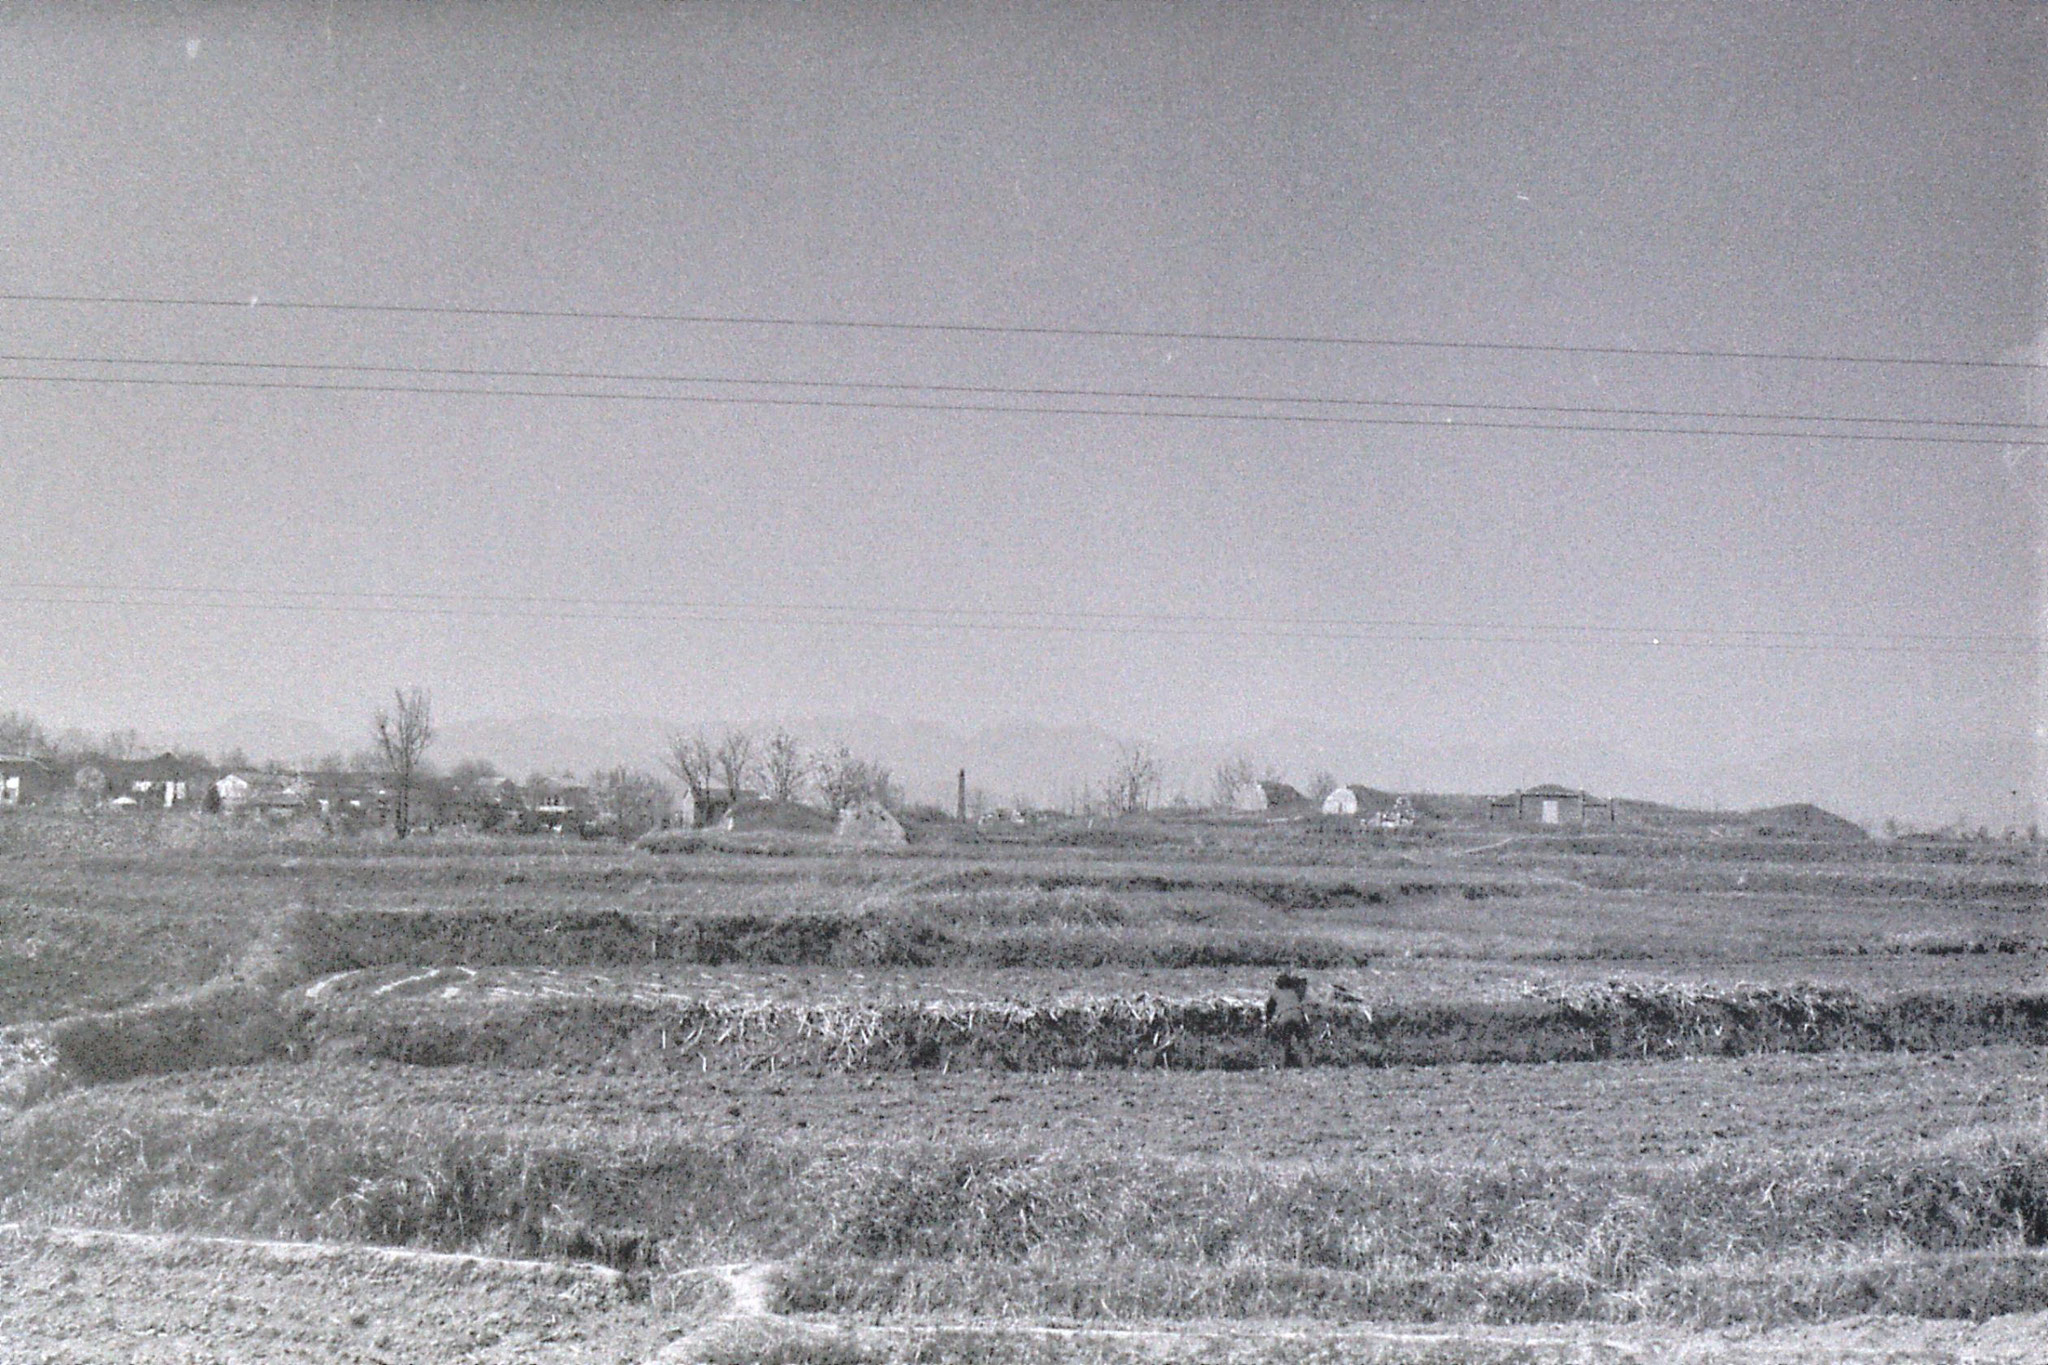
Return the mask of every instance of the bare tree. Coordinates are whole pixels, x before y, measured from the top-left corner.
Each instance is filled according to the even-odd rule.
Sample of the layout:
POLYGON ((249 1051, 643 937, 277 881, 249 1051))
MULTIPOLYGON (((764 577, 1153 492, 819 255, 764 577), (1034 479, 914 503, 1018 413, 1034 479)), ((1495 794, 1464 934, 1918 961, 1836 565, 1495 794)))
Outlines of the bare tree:
POLYGON ((373 725, 378 755, 394 787, 394 829, 396 837, 403 839, 411 832, 413 796, 423 775, 423 756, 435 737, 429 693, 420 688, 394 689, 394 710, 377 710, 373 725))
POLYGON ((870 798, 889 806, 893 796, 890 770, 884 766, 855 757, 844 743, 820 753, 813 762, 819 788, 829 807, 836 811, 846 809, 870 798))
POLYGON ((801 793, 809 766, 797 739, 786 730, 779 727, 764 744, 761 764, 771 799, 778 802, 794 802, 801 793))
POLYGON ((457 787, 466 791, 487 784, 495 784, 501 777, 494 764, 487 760, 471 758, 457 763, 447 774, 448 780, 457 787))
POLYGON ((1305 793, 1311 801, 1319 805, 1339 785, 1334 774, 1327 769, 1317 771, 1310 777, 1308 787, 1305 793))
POLYGON ((594 785, 601 812, 610 818, 617 833, 630 841, 659 826, 670 809, 672 794, 668 787, 649 774, 620 766, 602 775, 594 785))
POLYGON ((25 711, 11 710, 0 714, 0 753, 38 756, 50 749, 50 740, 42 725, 25 711))
POLYGON ((1256 779, 1257 770, 1252 760, 1247 756, 1240 754, 1217 767, 1214 774, 1214 797, 1216 806, 1228 808, 1235 804, 1237 790, 1256 779))
POLYGON ((1141 741, 1126 745, 1120 744, 1118 760, 1105 786, 1106 803, 1112 813, 1124 814, 1148 809, 1161 783, 1161 769, 1156 755, 1150 744, 1141 741))
POLYGON ((700 730, 689 736, 679 731, 672 731, 668 738, 668 750, 663 759, 664 764, 683 784, 696 810, 702 812, 709 799, 717 766, 715 752, 704 732, 700 730))
POLYGON ((743 729, 734 728, 727 731, 714 753, 717 770, 730 799, 736 801, 755 767, 755 744, 751 735, 743 729))

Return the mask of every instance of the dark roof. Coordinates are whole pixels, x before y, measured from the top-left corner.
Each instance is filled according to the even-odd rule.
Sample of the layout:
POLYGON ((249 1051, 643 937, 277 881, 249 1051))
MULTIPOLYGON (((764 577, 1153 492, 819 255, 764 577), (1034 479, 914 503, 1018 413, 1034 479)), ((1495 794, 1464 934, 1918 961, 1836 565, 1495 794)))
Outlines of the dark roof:
POLYGON ((200 763, 188 763, 174 754, 167 752, 154 757, 136 760, 108 760, 99 765, 110 781, 126 784, 138 781, 158 782, 195 780, 210 775, 211 769, 200 763))
POLYGON ((1552 783, 1546 783, 1524 789, 1518 794, 1526 796, 1549 797, 1584 797, 1588 794, 1580 789, 1575 789, 1552 783))

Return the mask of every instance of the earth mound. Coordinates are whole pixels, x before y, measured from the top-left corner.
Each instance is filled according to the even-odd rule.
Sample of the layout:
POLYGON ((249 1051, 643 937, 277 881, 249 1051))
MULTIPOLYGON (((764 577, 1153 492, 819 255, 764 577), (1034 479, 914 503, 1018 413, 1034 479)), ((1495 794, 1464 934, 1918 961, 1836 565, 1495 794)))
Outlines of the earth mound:
POLYGON ((824 812, 797 802, 765 800, 745 800, 731 808, 720 823, 719 828, 727 832, 832 833, 835 827, 832 817, 824 812))

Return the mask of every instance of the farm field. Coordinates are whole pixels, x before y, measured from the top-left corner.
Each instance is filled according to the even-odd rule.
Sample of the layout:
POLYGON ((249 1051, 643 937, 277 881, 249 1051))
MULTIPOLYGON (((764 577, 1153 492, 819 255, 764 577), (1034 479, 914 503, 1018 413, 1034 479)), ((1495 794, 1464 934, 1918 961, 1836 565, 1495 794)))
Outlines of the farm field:
MULTIPOLYGON (((1620 837, 1331 838, 1329 831, 1200 821, 989 840, 930 831, 896 855, 707 843, 681 855, 518 838, 356 844, 150 822, 0 820, 0 1253, 10 1283, 114 1276, 201 1298, 220 1258, 284 1256, 244 1240, 356 1248, 320 1262, 312 1298, 412 1272, 364 1247, 495 1258, 456 1277, 448 1260, 421 1259, 419 1323, 394 1290, 360 1323, 317 1313, 260 1355, 242 1310, 152 1327, 225 1360, 306 1358, 947 1360, 1238 1359, 1802 1359, 1821 1349, 1888 1351, 1903 1359, 2038 1359, 2048 1295, 2048 1006, 2040 864, 2013 847, 1620 837), (575 1338, 448 1338, 451 1322, 553 1265, 592 1276, 575 1338), (1257 1012, 1274 971, 1293 964, 1311 974, 1312 1066, 1283 1071, 1257 1012)), ((61 1291, 18 1322, 52 1359, 119 1359, 120 1314, 66 1345, 61 1291)))

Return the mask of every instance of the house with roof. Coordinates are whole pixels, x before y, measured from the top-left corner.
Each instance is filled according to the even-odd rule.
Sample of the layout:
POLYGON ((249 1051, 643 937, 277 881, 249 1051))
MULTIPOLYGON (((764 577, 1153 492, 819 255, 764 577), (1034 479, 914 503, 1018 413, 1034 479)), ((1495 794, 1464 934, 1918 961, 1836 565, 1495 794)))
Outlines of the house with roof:
POLYGON ((1529 823, 1549 826, 1615 823, 1614 802, 1595 797, 1584 791, 1555 784, 1540 784, 1505 796, 1493 798, 1488 803, 1488 822, 1529 823))
POLYGON ((212 776, 208 770, 167 751, 153 758, 128 761, 109 761, 101 764, 112 806, 136 809, 174 809, 201 802, 212 776))
POLYGON ((311 783, 300 775, 265 774, 253 784, 252 789, 242 808, 245 812, 274 823, 284 823, 317 812, 317 802, 311 792, 311 783))
POLYGON ((229 772, 221 775, 211 783, 203 800, 207 810, 213 812, 232 813, 238 811, 248 802, 256 786, 251 777, 237 772, 229 772))
POLYGON ((43 759, 23 754, 0 754, 0 807, 11 808, 34 805, 51 799, 63 791, 61 775, 43 759))

